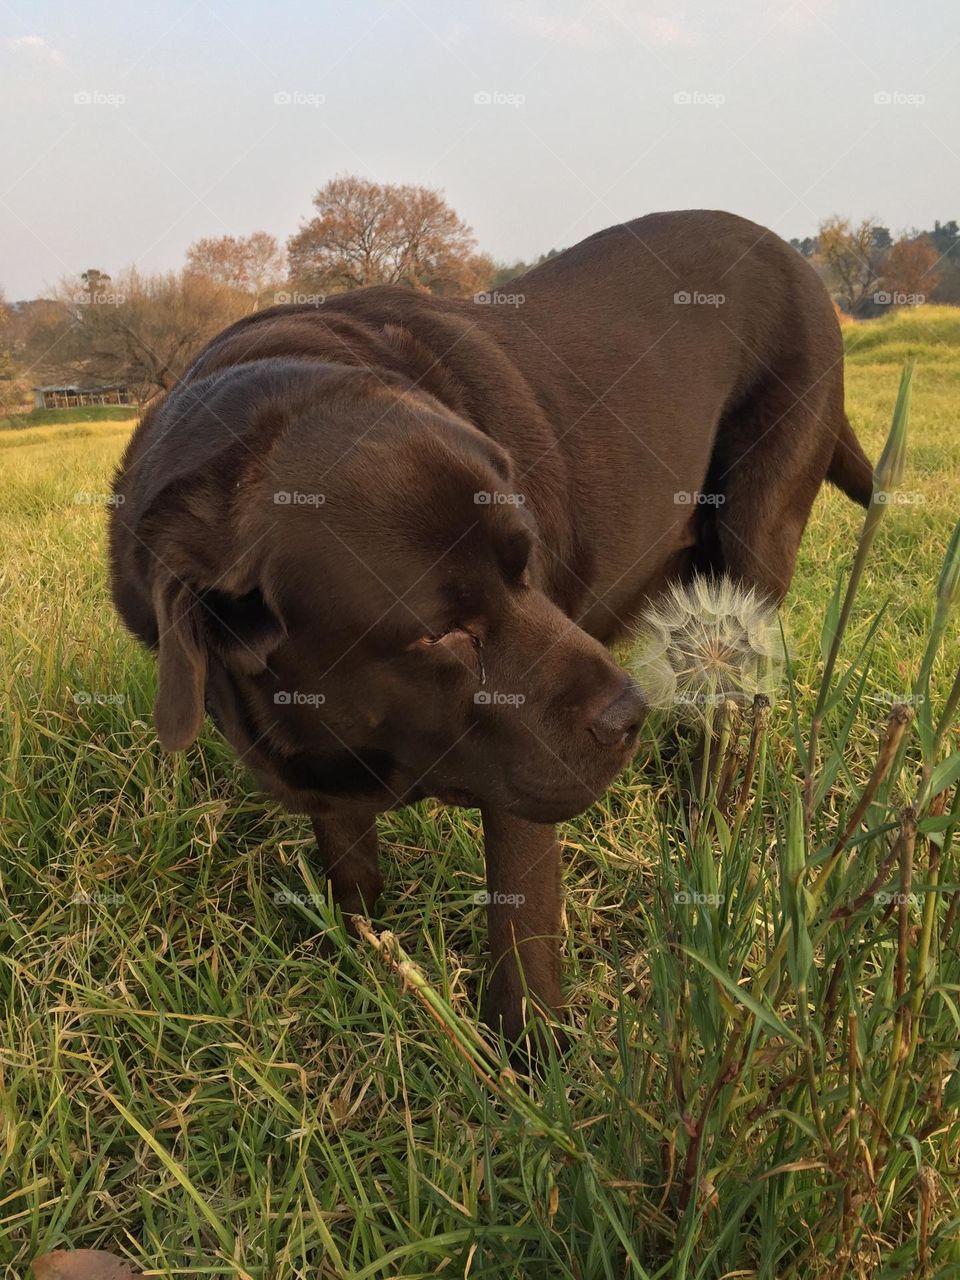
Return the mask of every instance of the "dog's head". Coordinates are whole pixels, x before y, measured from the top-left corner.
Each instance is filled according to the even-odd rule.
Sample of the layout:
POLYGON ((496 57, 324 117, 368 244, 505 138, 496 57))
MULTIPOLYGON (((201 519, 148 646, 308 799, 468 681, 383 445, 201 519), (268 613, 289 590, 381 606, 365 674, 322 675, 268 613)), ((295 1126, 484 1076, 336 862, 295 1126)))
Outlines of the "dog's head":
POLYGON ((149 462, 137 528, 156 621, 160 675, 155 720, 164 746, 181 750, 198 734, 205 708, 265 785, 290 807, 317 812, 338 797, 369 797, 385 808, 431 794, 454 803, 496 805, 530 821, 567 819, 593 802, 631 756, 642 711, 641 693, 598 645, 544 595, 535 520, 505 451, 434 399, 394 380, 356 369, 259 370, 247 366, 191 391, 202 421, 183 426, 194 412, 184 396, 167 402, 160 454, 149 462))

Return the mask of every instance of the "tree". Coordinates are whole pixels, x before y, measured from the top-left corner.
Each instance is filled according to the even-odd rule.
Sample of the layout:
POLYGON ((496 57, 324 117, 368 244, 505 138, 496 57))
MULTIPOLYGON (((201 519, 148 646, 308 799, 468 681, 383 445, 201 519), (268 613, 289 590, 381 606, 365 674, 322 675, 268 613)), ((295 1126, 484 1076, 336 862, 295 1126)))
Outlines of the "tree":
POLYGON ((874 225, 871 229, 871 244, 873 248, 881 253, 885 253, 891 249, 893 242, 892 237, 888 228, 878 225, 874 225))
POLYGON ((253 310, 273 301, 273 295, 281 288, 285 277, 285 264, 283 251, 275 237, 263 231, 256 231, 245 237, 226 236, 200 239, 187 249, 186 271, 191 275, 200 276, 248 295, 253 299, 253 310))
POLYGON ((228 286, 187 271, 147 276, 131 267, 112 282, 111 291, 92 294, 67 280, 59 289, 63 332, 55 338, 60 368, 81 381, 125 382, 140 402, 172 386, 202 345, 220 330, 249 311, 249 297, 228 286))
POLYGON ((927 234, 934 245, 939 256, 939 270, 940 279, 934 295, 937 301, 960 306, 960 229, 955 219, 941 223, 938 219, 934 224, 933 230, 927 234))
POLYGON ((21 302, 13 309, 10 324, 13 348, 18 361, 34 385, 72 380, 64 376, 69 358, 63 344, 72 324, 71 309, 58 300, 47 298, 21 302))
POLYGON ((2 290, 0 290, 0 416, 13 412, 20 408, 26 394, 24 383, 16 356, 12 321, 13 313, 7 304, 2 290))
POLYGON ((322 295, 375 284, 400 284, 444 294, 469 294, 486 287, 493 270, 490 260, 477 253, 475 235, 438 192, 419 186, 377 183, 346 174, 329 181, 312 199, 317 213, 287 242, 289 274, 296 287, 322 295))
POLYGON ((814 257, 818 250, 818 243, 816 237, 806 237, 802 238, 792 238, 789 242, 793 248, 805 258, 810 259, 814 257))
POLYGON ((818 260, 825 270, 829 281, 838 295, 838 300, 853 315, 869 309, 872 297, 880 278, 884 253, 883 246, 885 229, 877 227, 868 218, 855 226, 849 220, 835 216, 823 222, 819 230, 818 260))
POLYGON ((488 288, 495 289, 535 268, 557 256, 560 251, 552 249, 542 254, 533 262, 529 263, 519 260, 512 264, 503 263, 499 264, 493 264, 492 272, 488 282, 488 288))
POLYGON ((883 270, 883 285, 894 301, 898 298, 914 300, 921 302, 934 293, 941 279, 941 273, 935 269, 940 257, 935 246, 925 234, 911 238, 903 237, 893 245, 886 259, 883 270))
POLYGON ((85 290, 92 295, 105 292, 112 281, 110 275, 95 268, 89 268, 81 274, 80 279, 85 290))
POLYGON ((11 375, 13 359, 12 342, 12 328, 11 323, 12 313, 6 301, 4 293, 0 288, 0 379, 11 375))

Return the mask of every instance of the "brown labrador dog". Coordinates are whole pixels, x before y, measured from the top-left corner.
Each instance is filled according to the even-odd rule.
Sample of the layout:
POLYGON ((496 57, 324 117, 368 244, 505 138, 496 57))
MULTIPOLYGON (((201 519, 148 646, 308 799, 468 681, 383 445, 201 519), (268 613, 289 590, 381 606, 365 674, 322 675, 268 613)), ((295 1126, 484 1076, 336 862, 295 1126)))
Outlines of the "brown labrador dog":
POLYGON ((460 302, 397 287, 371 287, 314 305, 276 306, 234 324, 205 347, 176 387, 144 416, 119 467, 109 535, 113 598, 126 625, 158 654, 157 731, 167 750, 185 749, 200 732, 205 709, 262 784, 290 810, 311 814, 325 874, 346 916, 372 907, 381 890, 375 815, 428 796, 481 810, 485 834, 491 959, 486 1016, 514 1039, 525 1025, 526 998, 549 1011, 560 1004, 561 871, 555 825, 589 807, 622 769, 635 748, 643 694, 604 651, 666 582, 698 571, 730 575, 781 600, 812 504, 825 477, 862 505, 871 501, 872 470, 844 415, 842 343, 831 301, 811 267, 772 232, 723 212, 658 213, 599 232, 493 293, 460 302))

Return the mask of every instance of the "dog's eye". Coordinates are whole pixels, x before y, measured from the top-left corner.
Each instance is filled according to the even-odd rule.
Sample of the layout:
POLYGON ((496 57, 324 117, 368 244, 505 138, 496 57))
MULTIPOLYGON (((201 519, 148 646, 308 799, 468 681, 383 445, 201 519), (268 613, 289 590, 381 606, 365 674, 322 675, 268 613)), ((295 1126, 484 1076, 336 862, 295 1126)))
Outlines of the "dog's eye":
POLYGON ((476 672, 482 683, 485 679, 485 674, 482 653, 482 641, 480 636, 463 628, 453 627, 445 631, 425 634, 407 648, 416 652, 432 651, 447 654, 456 659, 463 665, 476 672))
POLYGON ((430 648, 443 645, 450 645, 462 641, 474 642, 474 637, 466 631, 460 628, 453 627, 438 633, 428 633, 418 638, 411 647, 416 648, 430 648))

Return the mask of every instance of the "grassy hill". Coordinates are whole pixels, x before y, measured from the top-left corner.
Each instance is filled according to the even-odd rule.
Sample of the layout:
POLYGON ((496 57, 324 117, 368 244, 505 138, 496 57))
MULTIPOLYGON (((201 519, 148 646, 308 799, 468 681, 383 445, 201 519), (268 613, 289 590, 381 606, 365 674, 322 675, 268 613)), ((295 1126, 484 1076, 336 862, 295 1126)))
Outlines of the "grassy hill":
POLYGON ((114 405, 110 406, 80 406, 68 409, 34 409, 27 412, 10 416, 0 416, 0 431, 18 430, 47 425, 60 425, 84 422, 98 422, 112 420, 134 421, 138 413, 137 407, 132 405, 114 405))

